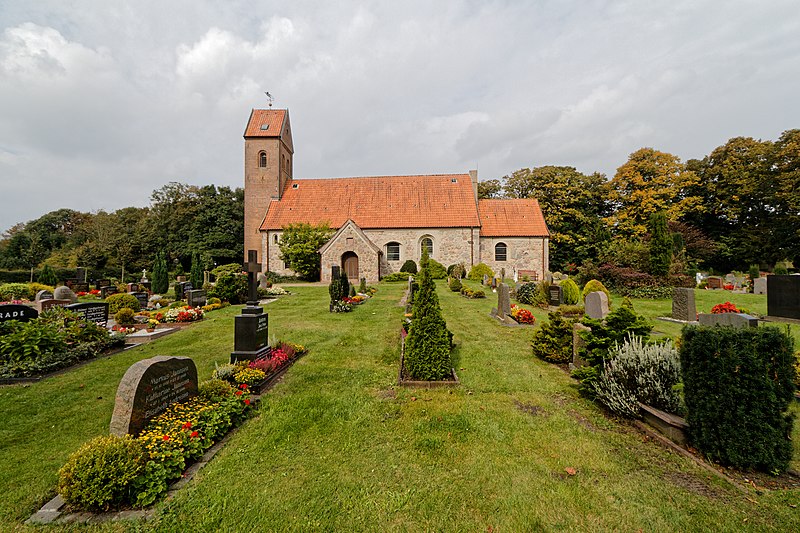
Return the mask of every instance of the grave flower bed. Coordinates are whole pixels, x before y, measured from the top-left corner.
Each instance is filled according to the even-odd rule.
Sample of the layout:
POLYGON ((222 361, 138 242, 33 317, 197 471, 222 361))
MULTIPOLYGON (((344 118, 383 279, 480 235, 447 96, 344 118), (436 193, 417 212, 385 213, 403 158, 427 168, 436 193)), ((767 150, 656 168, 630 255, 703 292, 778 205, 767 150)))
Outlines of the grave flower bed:
POLYGON ((728 301, 713 306, 711 310, 711 314, 734 313, 738 313, 740 312, 734 304, 728 301))
POLYGON ((270 350, 266 357, 250 361, 239 361, 234 364, 217 365, 212 377, 226 381, 235 386, 240 387, 245 384, 256 394, 260 394, 265 390, 287 369, 299 358, 307 353, 307 349, 301 345, 285 342, 278 342, 270 350))
POLYGON ((37 376, 72 365, 81 361, 94 358, 111 349, 124 343, 124 336, 117 334, 110 334, 107 329, 83 318, 72 312, 59 307, 55 307, 41 313, 38 317, 25 322, 11 320, 0 323, 0 379, 25 378, 37 376))
POLYGON ((187 323, 202 320, 204 312, 202 308, 198 307, 193 308, 188 306, 184 306, 182 307, 177 307, 169 309, 164 313, 162 321, 166 323, 187 323))
POLYGON ((511 317, 515 320, 520 324, 534 324, 536 320, 535 318, 529 310, 520 307, 512 303, 511 308, 511 317))
POLYGON ((113 509, 149 506, 166 492, 169 483, 180 478, 187 467, 196 460, 233 427, 241 423, 252 409, 248 387, 235 388, 219 380, 211 380, 200 384, 199 394, 185 402, 172 404, 165 412, 150 421, 138 436, 115 436, 99 437, 88 442, 70 456, 59 472, 58 491, 73 510, 102 511, 113 509))

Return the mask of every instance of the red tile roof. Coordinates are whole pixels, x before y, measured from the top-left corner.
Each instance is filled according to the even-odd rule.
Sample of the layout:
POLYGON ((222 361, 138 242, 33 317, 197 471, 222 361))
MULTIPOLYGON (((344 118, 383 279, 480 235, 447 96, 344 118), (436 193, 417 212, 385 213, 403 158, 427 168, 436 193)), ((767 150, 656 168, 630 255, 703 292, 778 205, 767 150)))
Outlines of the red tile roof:
POLYGON ((361 229, 397 228, 479 227, 478 213, 469 174, 447 174, 443 175, 424 175, 292 180, 288 185, 281 200, 270 202, 261 230, 279 229, 289 224, 302 222, 316 224, 327 222, 334 228, 338 228, 351 218, 361 229))
POLYGON ((286 109, 252 109, 250 117, 243 137, 280 137, 281 131, 285 119, 286 113, 286 109), (267 129, 262 129, 262 125, 268 125, 267 129))
POLYGON ((484 237, 549 236, 549 232, 537 199, 486 199, 478 201, 478 207, 481 226, 480 235, 484 237))

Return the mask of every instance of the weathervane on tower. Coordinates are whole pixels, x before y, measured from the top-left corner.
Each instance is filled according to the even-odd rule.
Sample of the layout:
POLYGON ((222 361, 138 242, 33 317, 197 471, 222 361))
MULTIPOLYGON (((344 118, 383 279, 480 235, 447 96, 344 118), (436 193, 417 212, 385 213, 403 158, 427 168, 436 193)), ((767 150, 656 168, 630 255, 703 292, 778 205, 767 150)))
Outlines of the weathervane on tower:
POLYGON ((273 97, 268 91, 265 91, 265 94, 270 102, 268 104, 271 109, 273 102, 274 98, 273 97))

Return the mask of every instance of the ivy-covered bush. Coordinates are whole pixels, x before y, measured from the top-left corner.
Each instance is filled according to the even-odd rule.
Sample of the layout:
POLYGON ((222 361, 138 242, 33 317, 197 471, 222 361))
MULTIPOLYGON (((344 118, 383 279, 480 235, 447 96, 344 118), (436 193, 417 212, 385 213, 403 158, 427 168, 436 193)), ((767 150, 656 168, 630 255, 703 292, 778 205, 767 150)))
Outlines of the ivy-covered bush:
POLYGON ((492 269, 487 265, 483 263, 479 263, 473 266, 472 266, 467 277, 467 279, 475 281, 482 281, 485 274, 490 278, 494 277, 494 273, 492 269))
POLYGON ((610 409, 620 415, 639 418, 639 402, 670 413, 677 413, 681 402, 680 396, 674 387, 678 384, 681 378, 680 363, 677 350, 670 339, 663 343, 646 344, 640 337, 630 336, 623 343, 613 346, 604 364, 604 368, 594 386, 595 396, 610 409))
POLYGON ((535 331, 532 341, 533 354, 541 359, 552 363, 561 364, 572 361, 572 352, 573 322, 564 318, 559 311, 548 313, 548 321, 542 323, 539 329, 535 331))
POLYGON ((111 435, 96 438, 86 443, 70 456, 59 472, 58 491, 67 503, 77 508, 95 511, 106 511, 123 503, 129 498, 131 483, 144 472, 146 462, 142 443, 128 436, 120 437, 111 435))
POLYGON ((412 259, 407 259, 400 268, 400 272, 405 273, 412 274, 416 274, 418 270, 416 264, 412 259))
POLYGON ((109 315, 115 315, 121 308, 127 308, 136 312, 140 310, 140 305, 139 301, 135 296, 125 293, 117 293, 109 296, 105 300, 109 305, 109 315))
POLYGON ((707 457, 724 464, 776 473, 786 471, 792 456, 792 444, 790 437, 794 418, 788 411, 794 392, 795 360, 792 338, 779 328, 686 327, 683 333, 680 350, 680 356, 690 440, 707 457))
POLYGON ((418 380, 442 380, 447 378, 451 375, 452 367, 450 358, 451 338, 441 311, 436 293, 436 287, 429 270, 427 251, 423 250, 420 272, 417 278, 419 285, 419 290, 415 293, 412 314, 412 318, 405 344, 405 367, 411 378, 418 380))
POLYGON ((516 298, 519 303, 531 305, 535 304, 535 299, 538 288, 537 283, 533 282, 529 282, 520 286, 516 291, 516 298))
POLYGON ((574 305, 579 303, 581 296, 581 291, 577 284, 572 279, 568 278, 563 280, 559 283, 562 289, 562 293, 563 303, 569 305, 574 305))
POLYGON ((445 279, 447 276, 447 272, 445 268, 442 264, 438 262, 433 259, 429 259, 428 262, 431 278, 435 280, 440 279, 445 279))
POLYGON ((460 292, 462 288, 462 284, 459 278, 457 277, 451 277, 448 285, 451 291, 454 292, 460 292))
POLYGON ((581 297, 581 301, 585 303, 586 297, 590 292, 594 292, 601 291, 605 293, 608 298, 609 306, 611 306, 611 294, 601 282, 595 279, 593 279, 586 283, 582 291, 581 297))

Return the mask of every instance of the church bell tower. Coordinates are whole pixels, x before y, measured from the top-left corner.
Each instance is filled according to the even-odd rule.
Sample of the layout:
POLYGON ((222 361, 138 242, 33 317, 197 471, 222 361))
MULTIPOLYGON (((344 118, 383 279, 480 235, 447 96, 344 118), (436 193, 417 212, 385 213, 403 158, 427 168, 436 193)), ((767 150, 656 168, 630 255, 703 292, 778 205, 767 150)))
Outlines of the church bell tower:
POLYGON ((293 147, 288 109, 252 109, 244 135, 245 144, 244 163, 245 170, 244 201, 244 256, 246 261, 248 250, 258 250, 258 259, 263 271, 266 262, 261 233, 259 229, 271 201, 280 200, 293 175, 293 147))

